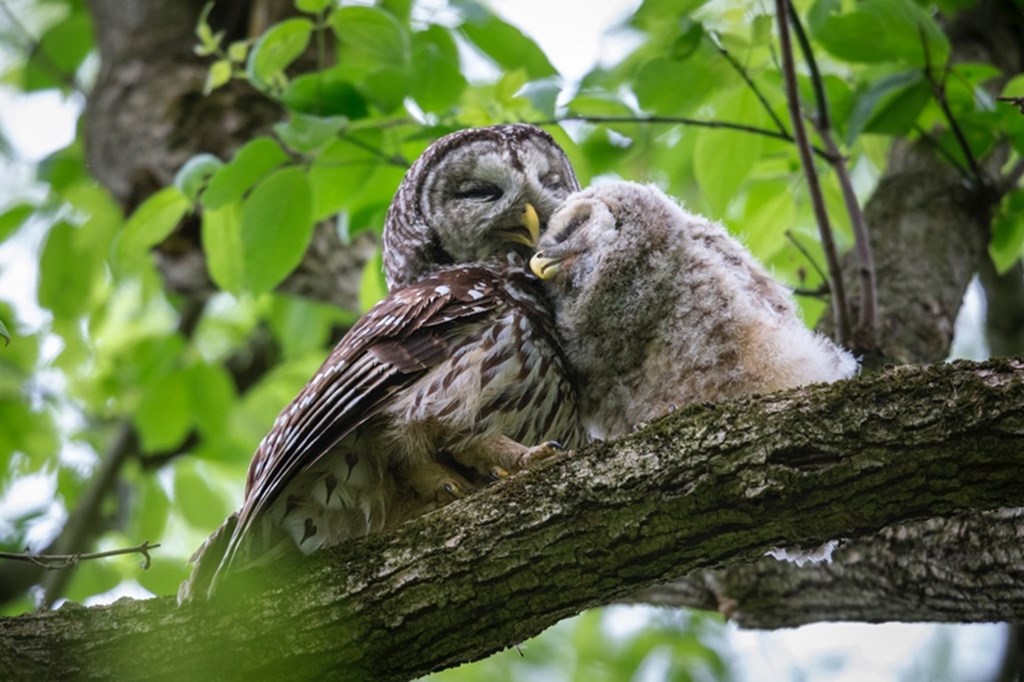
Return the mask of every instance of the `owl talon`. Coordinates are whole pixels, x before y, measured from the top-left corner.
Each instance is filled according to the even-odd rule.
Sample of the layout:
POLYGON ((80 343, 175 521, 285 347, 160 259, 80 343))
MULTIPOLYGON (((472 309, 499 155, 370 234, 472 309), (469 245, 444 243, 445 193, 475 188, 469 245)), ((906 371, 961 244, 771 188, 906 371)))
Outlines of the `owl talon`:
POLYGON ((493 480, 498 480, 506 478, 510 475, 509 471, 499 466, 493 466, 489 472, 490 478, 493 480))
POLYGON ((550 440, 536 446, 526 449, 519 459, 518 468, 525 468, 538 461, 543 460, 565 451, 565 448, 556 441, 550 440))
POLYGON ((456 500, 461 499, 466 496, 466 491, 454 481, 448 480, 443 482, 437 491, 434 499, 440 504, 447 504, 456 500))

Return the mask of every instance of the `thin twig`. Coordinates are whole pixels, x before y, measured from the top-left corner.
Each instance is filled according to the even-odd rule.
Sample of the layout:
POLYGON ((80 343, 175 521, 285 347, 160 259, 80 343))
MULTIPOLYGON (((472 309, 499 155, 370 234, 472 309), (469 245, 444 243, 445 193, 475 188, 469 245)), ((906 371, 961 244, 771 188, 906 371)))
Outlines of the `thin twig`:
POLYGON ((832 304, 837 342, 843 346, 847 343, 850 331, 847 302, 839 261, 819 180, 814 165, 813 155, 801 115, 794 60, 787 18, 788 0, 776 0, 776 11, 787 100, 794 135, 807 181, 810 197, 829 271, 829 279, 833 296, 832 304))
POLYGON ((918 134, 920 139, 928 145, 948 162, 959 174, 966 183, 970 183, 972 179, 970 172, 951 152, 944 147, 938 139, 922 128, 918 124, 914 124, 913 130, 918 134))
POLYGON ((143 569, 148 569, 151 564, 150 550, 161 547, 160 543, 151 543, 147 540, 140 545, 134 547, 98 552, 67 554, 36 554, 27 550, 23 553, 0 552, 0 559, 28 562, 47 570, 55 570, 75 566, 81 561, 105 558, 121 555, 136 553, 142 554, 144 558, 143 569))
POLYGON ((984 174, 958 122, 952 112, 949 105, 945 90, 945 81, 949 68, 949 63, 945 68, 945 72, 941 81, 936 79, 932 72, 931 57, 923 27, 918 26, 918 31, 925 59, 925 78, 931 87, 932 93, 938 104, 958 144, 966 159, 975 184, 979 187, 983 187, 986 183, 984 174))
POLYGON ((399 154, 392 155, 372 145, 352 136, 343 134, 340 139, 373 154, 389 164, 402 168, 408 168, 411 163, 399 154))
POLYGON ((712 43, 722 56, 726 59, 755 95, 776 126, 779 132, 788 135, 788 132, 784 124, 772 108, 763 93, 753 80, 743 65, 740 64, 718 39, 716 35, 712 35, 712 43))
POLYGON ((876 331, 878 327, 877 280, 872 248, 866 222, 854 189, 845 160, 838 147, 832 134, 828 103, 820 70, 799 16, 791 3, 787 3, 789 10, 789 18, 809 71, 817 106, 817 114, 813 119, 815 127, 829 155, 830 163, 835 171, 852 228, 860 280, 860 303, 858 324, 855 339, 857 350, 864 351, 874 349, 877 344, 876 331))
MULTIPOLYGON (((687 125, 698 127, 735 130, 763 136, 790 142, 796 142, 790 134, 750 125, 738 123, 682 117, 656 116, 598 116, 575 114, 570 113, 550 119, 535 121, 523 121, 537 126, 558 125, 566 121, 578 121, 603 124, 614 123, 637 124, 662 124, 687 125)), ((812 147, 812 152, 826 159, 827 152, 817 147, 812 147)))
POLYGON ((784 235, 804 257, 819 276, 823 283, 829 283, 829 278, 802 243, 798 241, 791 230, 787 230, 784 235))
POLYGON ((797 287, 793 288, 792 291, 794 295, 810 298, 826 299, 830 293, 830 289, 826 281, 824 282, 815 289, 809 289, 797 287))

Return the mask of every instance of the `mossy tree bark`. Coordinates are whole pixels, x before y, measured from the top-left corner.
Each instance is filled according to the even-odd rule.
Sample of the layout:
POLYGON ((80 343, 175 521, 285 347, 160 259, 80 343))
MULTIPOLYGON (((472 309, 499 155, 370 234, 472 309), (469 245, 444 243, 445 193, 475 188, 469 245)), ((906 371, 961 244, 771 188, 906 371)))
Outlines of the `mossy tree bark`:
MULTIPOLYGON (((365 538, 313 557, 280 563, 273 574, 250 572, 227 584, 214 602, 177 608, 169 598, 92 608, 72 607, 0 621, 0 671, 8 680, 52 677, 184 679, 194 674, 230 678, 287 674, 292 679, 344 673, 351 678, 400 680, 480 657, 522 641, 567 616, 695 571, 742 566, 775 547, 809 547, 837 537, 861 537, 897 522, 1024 505, 1024 361, 1012 360, 899 369, 858 380, 680 411, 623 440, 596 444, 555 459, 388 533, 365 538)), ((1024 550, 1018 541, 993 551, 984 598, 971 591, 941 605, 944 616, 957 621, 983 621, 1024 616, 1024 597, 1019 576, 1024 550)), ((863 598, 849 608, 858 620, 934 620, 935 604, 902 603, 896 610, 872 580, 856 586, 863 598)), ((776 601, 774 625, 805 623, 807 614, 776 601)), ((968 561, 947 566, 965 585, 977 571, 968 561)), ((817 617, 843 618, 841 601, 817 617)))

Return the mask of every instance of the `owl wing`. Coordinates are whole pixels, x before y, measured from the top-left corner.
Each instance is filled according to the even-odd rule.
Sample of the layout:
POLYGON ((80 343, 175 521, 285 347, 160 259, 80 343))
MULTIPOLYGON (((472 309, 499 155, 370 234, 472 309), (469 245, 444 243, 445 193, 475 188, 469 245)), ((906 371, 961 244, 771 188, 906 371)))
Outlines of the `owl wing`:
POLYGON ((313 378, 279 416, 257 450, 248 473, 245 500, 221 566, 226 568, 252 524, 271 504, 295 475, 311 467, 348 435, 382 411, 391 397, 450 356, 452 345, 467 334, 467 324, 484 320, 505 303, 497 273, 481 266, 448 268, 392 293, 359 320, 334 349, 313 378))

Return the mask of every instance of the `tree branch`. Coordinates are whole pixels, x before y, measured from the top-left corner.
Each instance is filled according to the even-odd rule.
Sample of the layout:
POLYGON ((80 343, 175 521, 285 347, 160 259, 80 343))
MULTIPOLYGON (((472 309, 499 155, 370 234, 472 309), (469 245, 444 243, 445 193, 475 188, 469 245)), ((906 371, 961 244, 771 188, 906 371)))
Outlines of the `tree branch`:
POLYGON ((28 551, 22 553, 0 552, 0 559, 29 562, 46 570, 54 570, 77 565, 80 561, 107 558, 120 555, 138 553, 144 557, 144 568, 148 569, 151 562, 150 550, 161 547, 159 543, 151 543, 145 540, 141 545, 113 550, 86 553, 66 554, 39 554, 28 551))
POLYGON ((793 131, 807 183, 812 205, 828 267, 831 291, 833 296, 832 304, 835 337, 839 344, 846 345, 850 337, 849 310, 837 251, 833 238, 827 211, 813 159, 810 145, 801 115, 794 60, 787 18, 788 0, 776 0, 776 20, 778 25, 783 77, 786 85, 786 95, 793 131))
POLYGON ((1006 555, 1024 533, 1024 508, 946 518, 936 518, 888 528, 875 536, 842 542, 829 563, 798 565, 765 557, 751 563, 688 576, 683 580, 650 588, 635 596, 635 601, 669 606, 720 610, 742 627, 765 628, 791 627, 819 621, 900 621, 965 622, 965 609, 978 609, 980 620, 1014 620, 1024 614, 1024 564, 1006 555))
POLYGON ((836 174, 854 236, 854 247, 858 262, 860 301, 858 323, 850 346, 858 353, 875 352, 877 345, 878 313, 876 272, 871 244, 864 217, 843 157, 833 136, 828 103, 823 80, 814 54, 798 13, 791 2, 787 2, 789 17, 810 74, 817 107, 817 114, 811 119, 829 155, 829 162, 836 174))
MULTIPOLYGON (((770 129, 739 123, 683 117, 663 116, 610 116, 586 115, 569 113, 550 119, 535 121, 520 121, 538 126, 558 125, 566 121, 577 121, 602 124, 661 124, 684 125, 707 128, 732 130, 754 134, 794 143, 794 138, 786 132, 778 132, 770 129)), ((827 158, 827 152, 819 147, 811 146, 812 151, 823 158, 827 158)))
MULTIPOLYGON (((218 678, 287 675, 293 680, 340 674, 349 679, 400 680, 484 656, 522 640, 583 609, 621 599, 643 588, 690 573, 757 560, 772 546, 813 546, 831 538, 860 536, 905 520, 1024 505, 1020 478, 1024 436, 1024 360, 901 368, 854 381, 807 388, 720 405, 685 408, 623 440, 603 443, 557 458, 390 532, 366 537, 325 553, 277 562, 274 573, 251 571, 225 584, 217 601, 177 609, 169 598, 87 609, 77 608, 0 620, 0 676, 43 677, 182 679, 198 674, 218 678)), ((1024 616, 1020 611, 992 613, 968 599, 951 604, 961 621, 1024 616)), ((859 606, 861 619, 893 613, 887 604, 859 606)), ((1006 561, 1021 565, 1019 542, 1004 547, 1006 561)), ((938 571, 927 579, 942 582, 938 571)))

